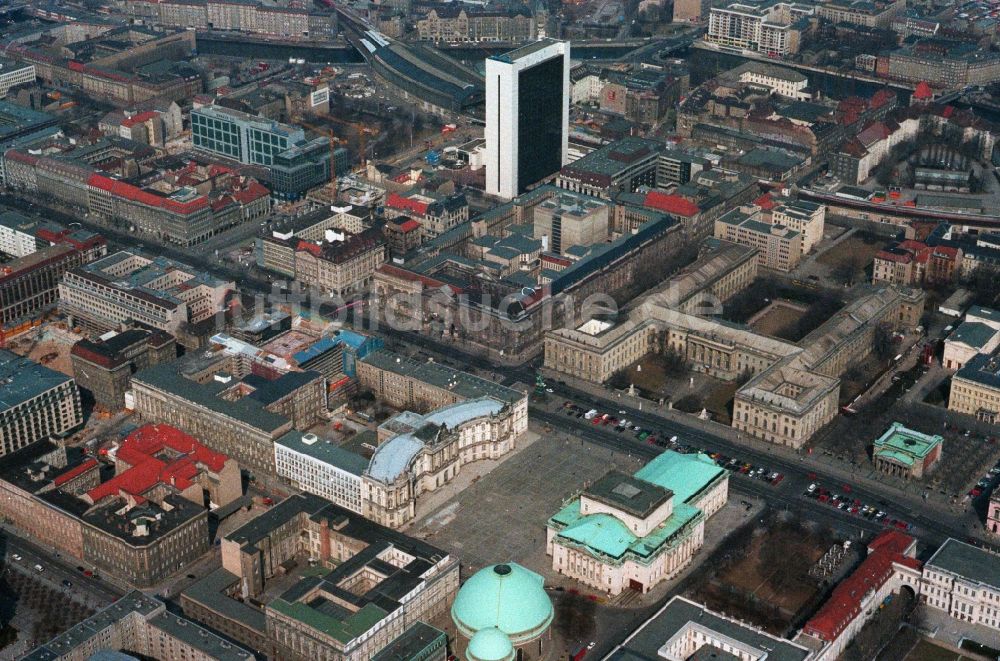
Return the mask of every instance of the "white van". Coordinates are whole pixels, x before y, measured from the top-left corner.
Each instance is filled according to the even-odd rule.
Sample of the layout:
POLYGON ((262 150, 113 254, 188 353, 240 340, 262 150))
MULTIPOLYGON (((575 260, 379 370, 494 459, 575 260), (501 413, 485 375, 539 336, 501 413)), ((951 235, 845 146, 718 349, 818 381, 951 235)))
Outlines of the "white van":
POLYGON ((585 414, 584 418, 587 420, 592 420, 597 414, 598 413, 596 409, 591 409, 585 414))

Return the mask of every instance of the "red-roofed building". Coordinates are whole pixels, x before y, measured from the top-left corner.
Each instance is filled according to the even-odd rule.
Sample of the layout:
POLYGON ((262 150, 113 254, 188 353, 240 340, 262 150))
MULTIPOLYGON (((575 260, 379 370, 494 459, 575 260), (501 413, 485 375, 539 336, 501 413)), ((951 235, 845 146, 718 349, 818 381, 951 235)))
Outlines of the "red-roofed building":
POLYGON ((145 144, 156 146, 162 146, 164 142, 165 127, 159 112, 155 111, 146 111, 124 118, 118 128, 118 135, 145 144))
POLYGON ((191 436, 171 426, 150 424, 135 430, 109 455, 115 458, 116 476, 86 492, 85 499, 95 505, 106 498, 121 497, 133 504, 140 504, 148 500, 161 501, 166 494, 174 493, 198 505, 207 505, 212 508, 225 506, 242 496, 240 471, 236 461, 223 454, 210 450, 191 436))
POLYGON ((878 610, 878 605, 890 595, 907 587, 915 594, 919 592, 922 564, 915 558, 916 540, 896 530, 887 530, 874 539, 868 546, 868 555, 854 572, 838 584, 827 601, 814 616, 804 626, 800 635, 817 639, 826 645, 821 653, 822 658, 836 659, 870 617, 878 610))
MULTIPOLYGON (((270 196, 268 190, 257 181, 220 173, 215 178, 209 177, 214 189, 208 194, 199 194, 192 188, 179 188, 168 195, 152 189, 145 189, 95 172, 87 179, 88 205, 91 212, 103 218, 124 220, 133 224, 138 230, 156 235, 171 242, 186 246, 196 244, 233 225, 258 219, 270 211, 270 196)), ((175 181, 183 181, 187 173, 177 172, 169 175, 175 181)))
POLYGON ((927 82, 921 81, 916 87, 913 96, 914 101, 924 102, 928 102, 932 100, 934 94, 933 90, 927 82))
POLYGON ((919 241, 908 239, 890 246, 876 253, 873 266, 873 283, 888 283, 909 286, 920 286, 924 284, 947 283, 954 280, 961 266, 963 254, 960 248, 941 246, 932 248, 919 241))
POLYGON ((403 214, 412 214, 420 216, 426 213, 430 201, 421 199, 418 197, 405 197, 396 193, 390 193, 385 202, 386 209, 403 214))
POLYGON ((647 193, 644 200, 644 206, 676 216, 680 216, 689 218, 701 213, 698 205, 686 198, 675 194, 669 194, 654 190, 647 193))
POLYGON ((384 227, 384 233, 387 245, 391 255, 401 257, 410 251, 420 246, 422 242, 421 222, 404 215, 387 221, 384 227))

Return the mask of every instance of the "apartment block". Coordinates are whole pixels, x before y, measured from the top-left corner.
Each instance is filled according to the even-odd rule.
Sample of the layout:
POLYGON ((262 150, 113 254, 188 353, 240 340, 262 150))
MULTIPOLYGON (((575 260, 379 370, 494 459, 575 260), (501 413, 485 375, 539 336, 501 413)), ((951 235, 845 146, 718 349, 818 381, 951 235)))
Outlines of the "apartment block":
POLYGON ((0 98, 6 97, 11 87, 24 84, 32 83, 36 80, 35 66, 30 63, 23 63, 4 57, 0 57, 0 98))
POLYGON ((800 45, 801 34, 808 27, 804 20, 816 12, 812 5, 780 2, 758 5, 734 3, 727 6, 711 8, 706 41, 723 47, 760 52, 776 56, 797 53, 800 45))

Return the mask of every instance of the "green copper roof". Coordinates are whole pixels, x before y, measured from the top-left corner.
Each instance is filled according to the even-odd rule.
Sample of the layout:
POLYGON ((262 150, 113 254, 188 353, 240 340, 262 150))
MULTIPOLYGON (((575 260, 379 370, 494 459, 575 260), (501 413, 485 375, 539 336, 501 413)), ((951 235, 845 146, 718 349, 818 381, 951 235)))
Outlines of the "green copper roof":
POLYGON ((877 456, 894 460, 906 466, 912 466, 914 463, 914 458, 905 453, 896 451, 891 449, 883 449, 875 451, 877 456))
POLYGON ((581 516, 579 498, 575 498, 550 519, 549 524, 559 530, 558 537, 585 548, 590 554, 605 560, 622 560, 627 553, 635 560, 641 562, 653 557, 664 549, 677 544, 686 539, 691 526, 705 517, 700 510, 684 503, 675 503, 672 515, 645 537, 637 537, 616 517, 604 513, 581 516))
POLYGON ((636 478, 655 484, 672 491, 675 497, 675 512, 678 502, 686 503, 699 494, 720 475, 725 471, 705 454, 689 455, 666 451, 654 459, 634 474, 636 478))
POLYGON ((514 657, 514 648, 508 636, 496 628, 487 628, 476 632, 471 639, 467 649, 467 656, 470 661, 511 661, 514 657))
POLYGON ((903 462, 909 465, 913 463, 915 459, 923 459, 937 446, 943 442, 943 437, 936 435, 928 435, 906 428, 902 423, 894 422, 884 434, 874 442, 874 450, 876 454, 888 456, 902 460, 902 456, 908 456, 910 460, 903 462))
POLYGON ((637 541, 637 537, 631 533, 621 521, 609 514, 602 513, 582 517, 559 533, 560 536, 598 550, 605 554, 614 558, 620 558, 637 541))
POLYGON ((548 627, 553 617, 553 608, 550 600, 544 589, 544 582, 541 576, 515 563, 487 566, 475 574, 461 587, 451 608, 452 619, 463 634, 470 637, 483 629, 496 628, 508 636, 515 645, 534 639, 548 627))

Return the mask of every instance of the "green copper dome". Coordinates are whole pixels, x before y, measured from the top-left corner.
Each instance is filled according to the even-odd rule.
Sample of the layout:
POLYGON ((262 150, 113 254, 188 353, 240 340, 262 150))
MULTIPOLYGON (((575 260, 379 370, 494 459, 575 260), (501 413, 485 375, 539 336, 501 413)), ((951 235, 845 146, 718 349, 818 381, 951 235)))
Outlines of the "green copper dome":
POLYGON ((485 567, 470 578, 459 590, 451 610, 453 620, 463 635, 471 638, 483 630, 495 628, 507 636, 514 646, 537 638, 547 629, 553 618, 553 606, 543 587, 544 582, 541 576, 515 563, 509 563, 485 567))
POLYGON ((479 631, 472 637, 466 651, 467 661, 511 661, 514 657, 514 648, 508 636, 496 628, 487 628, 479 631))

